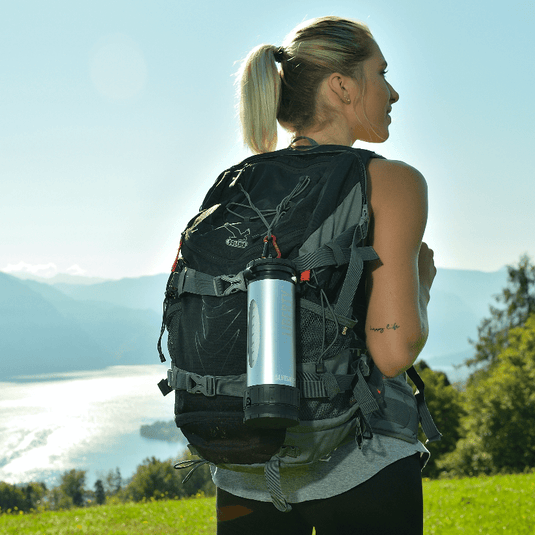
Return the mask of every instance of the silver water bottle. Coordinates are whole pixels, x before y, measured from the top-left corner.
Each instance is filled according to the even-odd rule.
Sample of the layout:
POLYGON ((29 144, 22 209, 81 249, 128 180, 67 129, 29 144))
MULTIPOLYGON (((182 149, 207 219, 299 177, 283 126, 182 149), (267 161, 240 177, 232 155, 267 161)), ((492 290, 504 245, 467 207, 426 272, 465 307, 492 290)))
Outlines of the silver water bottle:
POLYGON ((244 422, 250 426, 269 428, 285 428, 297 425, 299 421, 298 415, 300 394, 296 384, 295 288, 296 272, 292 262, 284 259, 267 258, 255 260, 248 265, 245 274, 247 281, 248 318, 247 329, 247 388, 244 395, 244 422))

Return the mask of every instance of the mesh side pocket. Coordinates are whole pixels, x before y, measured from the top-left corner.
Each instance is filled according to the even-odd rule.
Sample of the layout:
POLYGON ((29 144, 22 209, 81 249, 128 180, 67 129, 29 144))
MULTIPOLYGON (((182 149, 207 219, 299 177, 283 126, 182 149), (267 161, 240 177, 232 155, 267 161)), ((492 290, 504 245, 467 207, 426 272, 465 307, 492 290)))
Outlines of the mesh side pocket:
MULTIPOLYGON (((349 348, 353 339, 352 335, 342 335, 343 327, 326 318, 324 322, 321 316, 315 312, 299 307, 300 334, 297 341, 297 349, 298 361, 305 363, 318 363, 322 354, 322 343, 326 351, 321 359, 327 369, 336 369, 336 358, 349 348), (323 335, 325 331, 325 342, 323 342, 323 335)), ((339 394, 331 400, 326 399, 319 399, 301 398, 299 417, 304 421, 329 419, 342 415, 354 404, 352 391, 347 391, 339 394)), ((349 373, 348 369, 337 369, 336 373, 349 373)))
POLYGON ((301 399, 301 403, 299 413, 299 417, 301 421, 322 420, 338 417, 348 411, 353 404, 352 400, 353 392, 343 392, 335 397, 332 401, 328 400, 308 399, 301 399))
POLYGON ((338 328, 335 322, 327 318, 323 321, 322 317, 315 313, 307 309, 300 307, 298 315, 299 334, 297 338, 297 355, 298 361, 305 363, 318 362, 322 354, 322 345, 324 350, 328 350, 321 359, 324 361, 335 357, 350 346, 351 340, 351 336, 342 334, 343 327, 339 325, 338 328), (325 337, 322 335, 325 331, 325 337))

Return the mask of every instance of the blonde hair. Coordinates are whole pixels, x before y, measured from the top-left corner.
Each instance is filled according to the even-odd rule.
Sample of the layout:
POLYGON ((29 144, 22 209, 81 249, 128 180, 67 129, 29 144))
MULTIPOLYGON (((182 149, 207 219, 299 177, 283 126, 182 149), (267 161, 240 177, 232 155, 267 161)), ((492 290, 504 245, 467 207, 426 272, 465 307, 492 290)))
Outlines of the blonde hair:
POLYGON ((252 50, 244 61, 239 72, 240 86, 240 116, 244 141, 254 153, 269 152, 275 150, 277 143, 277 120, 292 132, 299 132, 328 120, 321 104, 317 100, 318 89, 321 82, 334 72, 357 79, 362 77, 361 63, 372 55, 373 36, 367 26, 357 21, 335 17, 324 17, 301 23, 285 39, 283 47, 279 48, 272 45, 261 45, 252 50), (280 70, 276 64, 280 60, 280 70))

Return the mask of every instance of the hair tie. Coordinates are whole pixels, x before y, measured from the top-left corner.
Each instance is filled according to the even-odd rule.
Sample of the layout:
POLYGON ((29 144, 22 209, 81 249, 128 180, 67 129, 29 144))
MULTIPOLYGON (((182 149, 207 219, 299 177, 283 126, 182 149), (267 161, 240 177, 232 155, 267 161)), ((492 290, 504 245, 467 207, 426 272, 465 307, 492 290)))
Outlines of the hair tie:
POLYGON ((282 46, 280 47, 274 51, 274 56, 275 60, 277 63, 281 63, 283 59, 284 53, 284 49, 282 46))

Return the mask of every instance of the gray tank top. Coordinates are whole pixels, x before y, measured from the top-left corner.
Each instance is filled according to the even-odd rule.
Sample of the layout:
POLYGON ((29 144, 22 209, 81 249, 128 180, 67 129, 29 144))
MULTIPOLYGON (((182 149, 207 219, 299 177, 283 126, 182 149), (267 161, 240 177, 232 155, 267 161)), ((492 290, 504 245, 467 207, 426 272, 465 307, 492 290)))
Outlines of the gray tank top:
MULTIPOLYGON (((421 442, 411 443, 384 435, 374 434, 373 438, 365 440, 360 450, 353 441, 334 451, 328 461, 321 461, 300 467, 281 467, 281 484, 284 495, 289 503, 299 503, 304 501, 329 498, 343 493, 366 481, 390 464, 419 452, 425 458, 429 452, 421 442)), ((267 488, 263 468, 259 468, 256 472, 243 473, 212 467, 212 478, 216 486, 232 494, 245 498, 266 502, 272 501, 267 488)))

